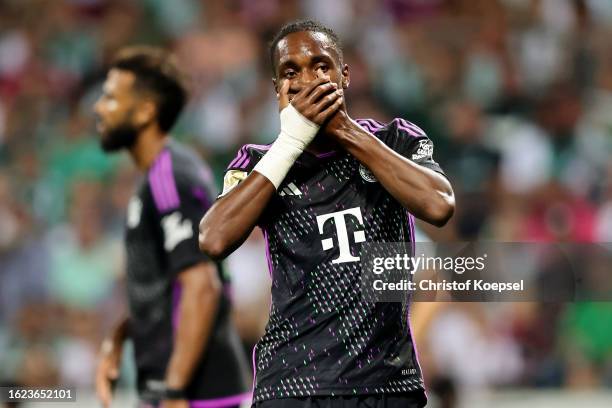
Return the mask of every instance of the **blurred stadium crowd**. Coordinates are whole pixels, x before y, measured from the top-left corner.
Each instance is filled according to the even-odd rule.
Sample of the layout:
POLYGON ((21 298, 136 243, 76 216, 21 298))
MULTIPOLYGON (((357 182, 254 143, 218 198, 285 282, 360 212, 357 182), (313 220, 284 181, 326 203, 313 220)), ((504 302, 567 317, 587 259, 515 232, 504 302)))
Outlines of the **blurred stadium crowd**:
MULTIPOLYGON (((106 63, 121 46, 138 43, 163 45, 175 50, 192 82, 192 100, 173 135, 197 148, 212 166, 219 182, 225 166, 242 143, 268 143, 277 135, 278 117, 266 42, 278 27, 296 17, 313 17, 333 27, 344 41, 346 61, 351 67, 351 85, 347 97, 350 115, 387 120, 402 116, 426 130, 436 146, 435 156, 455 186, 458 210, 450 225, 438 231, 422 225, 421 236, 436 240, 611 242, 612 232, 612 2, 604 0, 294 0, 222 1, 0 0, 0 380, 33 385, 63 384, 91 389, 98 345, 102 335, 124 309, 122 254, 123 213, 138 175, 125 156, 104 157, 93 127, 92 104, 98 94, 106 63)), ((610 303, 508 304, 454 304, 434 314, 418 332, 421 362, 429 379, 444 388, 445 380, 464 389, 494 386, 551 387, 612 387, 612 307, 610 303)), ((228 263, 235 280, 236 318, 247 347, 258 339, 267 316, 268 282, 261 238, 255 233, 228 263)))

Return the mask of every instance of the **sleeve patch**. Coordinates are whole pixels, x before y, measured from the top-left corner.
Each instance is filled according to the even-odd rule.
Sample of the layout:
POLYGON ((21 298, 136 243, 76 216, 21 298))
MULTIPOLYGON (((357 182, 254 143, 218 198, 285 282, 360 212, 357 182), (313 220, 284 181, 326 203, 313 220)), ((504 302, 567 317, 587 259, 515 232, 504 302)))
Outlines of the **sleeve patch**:
POLYGON ((224 177, 223 190, 219 197, 222 197, 228 193, 232 190, 249 175, 247 172, 240 170, 230 170, 226 172, 224 177))
POLYGON ((180 242, 193 237, 193 227, 190 219, 183 219, 182 213, 176 211, 162 218, 161 223, 164 234, 164 248, 167 252, 171 252, 180 242))
POLYGON ((416 151, 412 155, 412 161, 416 161, 424 159, 432 159, 433 153, 433 144, 430 140, 426 139, 421 139, 423 140, 419 140, 419 144, 416 151))

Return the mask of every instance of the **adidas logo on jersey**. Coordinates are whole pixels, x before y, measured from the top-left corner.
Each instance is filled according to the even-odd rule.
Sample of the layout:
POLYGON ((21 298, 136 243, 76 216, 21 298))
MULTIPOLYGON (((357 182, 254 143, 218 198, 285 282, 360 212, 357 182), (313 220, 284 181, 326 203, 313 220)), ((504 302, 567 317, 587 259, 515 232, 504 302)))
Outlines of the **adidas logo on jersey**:
POLYGON ((285 187, 280 191, 279 195, 282 196, 288 195, 289 196, 300 196, 303 194, 302 193, 293 182, 291 182, 285 187))

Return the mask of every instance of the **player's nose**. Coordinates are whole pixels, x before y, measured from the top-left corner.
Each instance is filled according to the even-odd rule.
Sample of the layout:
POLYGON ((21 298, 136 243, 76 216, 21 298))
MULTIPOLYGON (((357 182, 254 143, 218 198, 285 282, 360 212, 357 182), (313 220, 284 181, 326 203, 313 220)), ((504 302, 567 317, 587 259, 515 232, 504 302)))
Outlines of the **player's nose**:
POLYGON ((101 100, 97 100, 94 105, 93 110, 94 112, 97 117, 101 117, 102 105, 101 100))
POLYGON ((299 92, 310 83, 318 78, 316 72, 311 72, 308 70, 303 70, 297 79, 293 81, 290 86, 288 94, 291 95, 292 93, 296 94, 299 92))

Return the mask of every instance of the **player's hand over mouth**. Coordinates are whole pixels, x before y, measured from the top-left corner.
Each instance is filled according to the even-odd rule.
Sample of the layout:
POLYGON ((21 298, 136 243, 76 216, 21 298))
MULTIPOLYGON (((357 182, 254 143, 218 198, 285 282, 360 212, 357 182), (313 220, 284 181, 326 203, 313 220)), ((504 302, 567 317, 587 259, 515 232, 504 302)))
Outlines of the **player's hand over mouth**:
POLYGON ((290 103, 303 117, 320 126, 338 110, 342 106, 343 100, 343 91, 337 87, 335 83, 329 81, 328 77, 319 77, 306 84, 296 93, 290 93, 292 84, 289 80, 285 80, 282 85, 279 94, 279 107, 281 111, 290 103))

